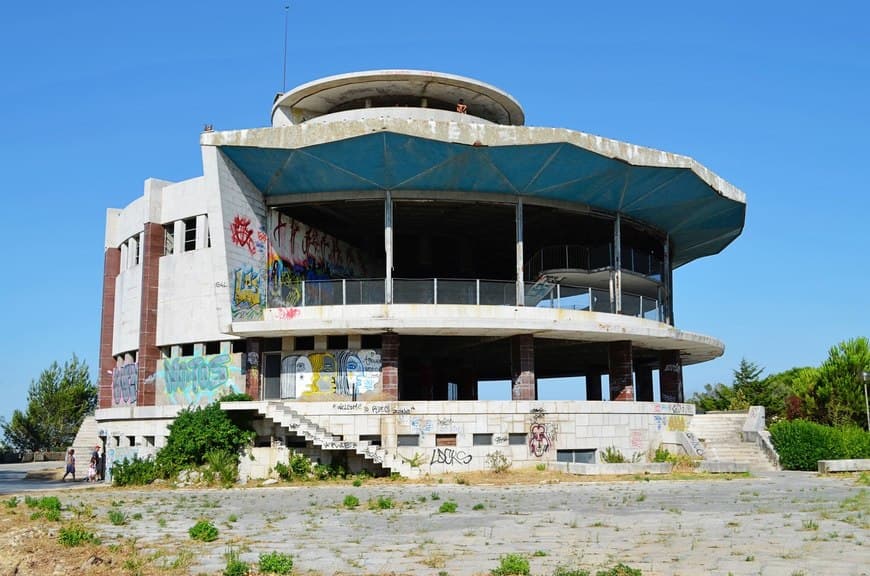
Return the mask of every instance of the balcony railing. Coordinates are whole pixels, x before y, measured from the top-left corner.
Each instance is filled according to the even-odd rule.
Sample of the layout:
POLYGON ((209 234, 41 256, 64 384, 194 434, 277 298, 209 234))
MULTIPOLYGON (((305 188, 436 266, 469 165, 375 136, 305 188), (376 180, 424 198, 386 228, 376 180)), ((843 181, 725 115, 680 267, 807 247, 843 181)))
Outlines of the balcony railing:
MULTIPOLYGON (((436 304, 516 306, 516 283, 512 281, 469 279, 405 279, 393 278, 392 283, 393 303, 398 304, 436 304)), ((336 280, 313 280, 300 282, 302 298, 299 306, 326 306, 380 304, 385 304, 385 279, 340 279, 336 280)), ((585 286, 538 282, 525 284, 525 306, 580 310, 609 313, 613 312, 612 304, 609 291, 585 286)), ((660 321, 663 317, 660 299, 623 292, 622 297, 622 314, 660 321)))

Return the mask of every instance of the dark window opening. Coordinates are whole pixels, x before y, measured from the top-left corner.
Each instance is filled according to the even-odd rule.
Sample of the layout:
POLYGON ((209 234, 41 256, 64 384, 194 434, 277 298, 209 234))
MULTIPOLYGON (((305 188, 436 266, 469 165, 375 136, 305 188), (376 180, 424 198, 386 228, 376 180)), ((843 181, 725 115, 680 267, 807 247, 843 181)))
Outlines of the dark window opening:
POLYGON ((215 341, 211 342, 205 342, 205 355, 215 355, 220 353, 221 343, 220 341, 215 341))
POLYGON ((419 446, 419 435, 415 434, 399 434, 397 437, 397 446, 401 447, 404 446, 411 446, 409 447, 419 446))
POLYGON ((327 349, 332 350, 342 350, 348 348, 348 337, 345 335, 338 335, 334 336, 327 336, 327 349))
POLYGON ((194 356, 194 345, 192 342, 187 344, 181 344, 181 356, 194 356))
POLYGON ((130 448, 131 447, 135 447, 136 445, 136 440, 135 436, 128 436, 128 440, 130 448))
POLYGON ((377 446, 381 446, 382 444, 381 435, 360 435, 359 440, 368 442, 372 445, 377 446))
POLYGON ((232 353, 245 353, 247 350, 246 340, 234 340, 231 345, 231 349, 232 353))
POLYGON ((285 446, 291 448, 302 448, 306 447, 306 441, 304 437, 293 434, 285 437, 285 446))
POLYGON ((373 335, 361 335, 361 349, 377 349, 381 348, 381 334, 375 334, 373 335))
POLYGON ((314 350, 314 336, 296 336, 295 339, 295 345, 294 349, 298 351, 309 350, 314 350))
POLYGON ((526 445, 526 433, 509 433, 509 445, 526 445))
POLYGON ((267 352, 280 352, 282 349, 282 338, 267 338, 263 340, 262 351, 267 352))
POLYGON ((577 463, 592 464, 596 463, 595 449, 563 449, 561 450, 557 450, 557 462, 577 463))
POLYGON ((493 434, 473 434, 473 445, 478 446, 485 446, 492 445, 493 434))
POLYGON ((184 251, 186 252, 196 250, 196 217, 183 220, 184 228, 184 251))

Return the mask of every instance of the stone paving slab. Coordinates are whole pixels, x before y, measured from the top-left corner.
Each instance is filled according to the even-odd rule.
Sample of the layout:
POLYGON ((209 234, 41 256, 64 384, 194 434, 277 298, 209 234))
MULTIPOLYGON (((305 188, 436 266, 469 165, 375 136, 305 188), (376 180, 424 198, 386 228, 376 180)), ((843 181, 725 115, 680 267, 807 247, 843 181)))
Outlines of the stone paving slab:
POLYGON ((90 504, 96 512, 95 526, 106 545, 135 537, 141 546, 195 552, 196 561, 190 574, 219 574, 225 563, 223 557, 228 545, 240 547, 242 559, 255 563, 260 553, 278 550, 295 555, 296 574, 365 574, 464 575, 487 574, 506 553, 523 553, 530 558, 533 575, 549 575, 559 565, 595 571, 622 562, 651 575, 870 575, 870 488, 857 484, 855 477, 834 477, 798 472, 778 472, 750 478, 681 481, 663 480, 527 485, 465 485, 446 478, 443 484, 414 484, 401 481, 380 483, 366 482, 360 487, 333 484, 220 490, 181 489, 125 490, 101 487, 60 493, 65 505, 90 504), (204 545, 188 539, 187 530, 199 518, 211 519, 221 531, 218 540, 204 545), (131 518, 127 525, 113 526, 107 521, 107 510, 114 504, 131 518), (366 502, 389 497, 398 507, 371 511, 366 502), (359 508, 347 509, 341 504, 348 493, 361 501, 359 508), (448 500, 457 504, 456 513, 439 513, 439 507, 448 500))

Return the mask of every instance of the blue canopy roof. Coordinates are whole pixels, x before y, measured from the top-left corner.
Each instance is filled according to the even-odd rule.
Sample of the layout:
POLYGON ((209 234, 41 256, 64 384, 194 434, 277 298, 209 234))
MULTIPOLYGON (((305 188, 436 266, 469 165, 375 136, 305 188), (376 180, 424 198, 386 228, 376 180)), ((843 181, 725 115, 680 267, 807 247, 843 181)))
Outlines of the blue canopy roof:
POLYGON ((689 168, 638 166, 565 142, 498 146, 473 146, 384 131, 295 149, 234 146, 218 146, 265 196, 286 195, 335 191, 416 190, 436 193, 440 191, 508 194, 528 198, 538 198, 583 204, 599 210, 621 214, 646 223, 670 235, 674 268, 697 258, 718 253, 741 233, 745 216, 745 203, 723 196, 689 168))

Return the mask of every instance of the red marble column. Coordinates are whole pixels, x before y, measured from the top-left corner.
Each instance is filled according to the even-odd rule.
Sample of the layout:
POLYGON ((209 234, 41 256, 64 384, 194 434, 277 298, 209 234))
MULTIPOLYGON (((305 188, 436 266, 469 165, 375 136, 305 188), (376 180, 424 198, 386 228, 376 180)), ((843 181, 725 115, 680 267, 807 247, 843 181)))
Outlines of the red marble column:
POLYGON ((399 334, 387 333, 382 335, 381 351, 382 363, 382 393, 385 400, 399 400, 398 393, 398 376, 399 354, 399 334))
POLYGON ((632 366, 633 362, 632 357, 632 347, 630 341, 618 341, 609 344, 609 378, 610 400, 615 401, 631 401, 634 399, 632 366))
POLYGON ((534 337, 529 334, 522 334, 511 337, 512 396, 512 400, 537 400, 534 357, 534 337))
POLYGON ((106 248, 104 256, 104 267, 100 343, 98 386, 98 408, 110 408, 112 404, 112 374, 115 368, 115 360, 112 354, 116 279, 120 271, 120 248, 106 248))
POLYGON ((653 402, 653 383, 652 368, 648 366, 637 366, 635 372, 637 391, 637 401, 653 402))
POLYGON ((585 377, 586 381, 586 400, 591 401, 598 401, 602 400, 601 374, 597 372, 588 371, 585 377))
POLYGON ((138 366, 138 392, 137 405, 142 406, 153 406, 155 402, 155 393, 156 387, 155 378, 160 352, 156 344, 158 291, 159 281, 159 259, 164 255, 164 230, 162 225, 149 222, 144 225, 141 250, 142 282, 141 288, 139 349, 137 358, 138 366))
POLYGON ((684 401, 684 397, 681 360, 678 349, 670 351, 665 351, 660 354, 659 381, 660 381, 660 396, 662 402, 675 402, 680 403, 684 401))

